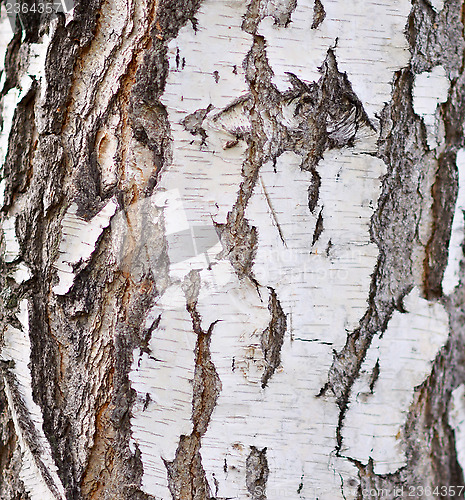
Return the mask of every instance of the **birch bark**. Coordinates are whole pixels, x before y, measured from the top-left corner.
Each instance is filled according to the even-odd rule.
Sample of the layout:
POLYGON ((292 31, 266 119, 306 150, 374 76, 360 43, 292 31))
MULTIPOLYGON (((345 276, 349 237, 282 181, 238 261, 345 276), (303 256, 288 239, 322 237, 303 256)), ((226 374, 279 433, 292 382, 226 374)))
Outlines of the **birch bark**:
POLYGON ((12 4, 2 4, 0 22, 2 130, 0 135, 2 252, 0 280, 1 340, 0 365, 0 498, 5 499, 139 499, 366 500, 374 498, 463 498, 465 491, 465 325, 463 272, 465 143, 464 138, 465 95, 463 6, 460 0, 372 0, 349 2, 338 0, 93 0, 48 4, 26 0, 12 26, 12 4))

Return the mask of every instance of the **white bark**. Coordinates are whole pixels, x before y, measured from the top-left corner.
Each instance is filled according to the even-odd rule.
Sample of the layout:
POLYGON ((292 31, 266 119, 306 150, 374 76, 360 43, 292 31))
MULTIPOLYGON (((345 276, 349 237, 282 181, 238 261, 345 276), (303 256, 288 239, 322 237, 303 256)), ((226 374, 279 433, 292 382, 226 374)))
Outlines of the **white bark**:
POLYGON ((375 490, 381 498, 434 497, 421 488, 454 487, 463 484, 464 398, 462 266, 464 229, 463 171, 465 99, 461 2, 301 0, 108 1, 77 5, 65 16, 23 16, 14 37, 4 12, 0 24, 0 51, 6 56, 2 76, 3 125, 0 140, 3 248, 1 281, 3 402, 0 462, 6 473, 0 488, 2 498, 283 499, 355 500, 372 498, 375 490))

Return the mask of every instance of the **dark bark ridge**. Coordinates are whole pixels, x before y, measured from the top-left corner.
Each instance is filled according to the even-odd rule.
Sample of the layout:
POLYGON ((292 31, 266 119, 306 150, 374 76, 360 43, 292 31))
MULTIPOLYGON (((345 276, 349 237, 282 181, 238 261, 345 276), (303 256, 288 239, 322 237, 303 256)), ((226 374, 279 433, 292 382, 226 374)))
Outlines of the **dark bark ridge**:
MULTIPOLYGON (((30 196, 27 205, 17 216, 17 236, 22 254, 11 267, 24 260, 34 275, 21 289, 15 300, 28 297, 30 304, 30 333, 32 348, 31 363, 34 397, 43 412, 44 428, 68 498, 94 498, 103 493, 121 498, 149 498, 138 489, 143 471, 139 452, 134 455, 127 448, 131 434, 130 417, 133 396, 127 375, 131 367, 133 349, 142 342, 141 322, 158 291, 150 276, 144 276, 139 283, 129 285, 115 269, 107 232, 102 235, 90 262, 80 267, 71 291, 64 297, 51 297, 50 290, 54 277, 53 260, 59 244, 59 227, 66 208, 62 206, 72 175, 80 216, 90 219, 115 193, 124 205, 125 193, 116 193, 116 185, 105 191, 100 186, 100 173, 94 150, 96 134, 116 110, 118 101, 125 89, 117 90, 108 108, 79 116, 78 133, 66 138, 63 134, 77 118, 66 113, 74 96, 74 82, 99 31, 100 4, 96 2, 76 3, 73 20, 65 26, 60 16, 49 48, 46 67, 47 88, 41 103, 34 88, 23 100, 14 115, 8 158, 5 213, 17 197, 27 192, 30 196), (118 324, 112 339, 105 334, 105 325, 118 324), (100 374, 96 372, 94 349, 100 352, 100 374), (117 301, 107 304, 105 293, 113 294, 117 301), (90 450, 84 458, 81 447, 87 443, 90 450), (97 378, 92 382, 87 373, 95 373, 97 378), (37 129, 23 124, 37 124, 37 129)), ((21 56, 28 43, 18 44, 19 33, 12 41, 8 50, 7 79, 3 94, 18 83, 22 75, 21 56)), ((86 109, 92 109, 102 80, 87 81, 90 98, 86 109)), ((154 158, 154 172, 161 167, 154 158)), ((135 122, 133 134, 138 135, 138 126, 135 122)), ((44 23, 40 34, 48 30, 44 23)))
POLYGON ((314 9, 314 15, 313 22, 311 28, 313 29, 317 29, 321 24, 324 20, 326 16, 326 13, 323 5, 320 0, 315 0, 314 9))
POLYGON ((268 306, 270 313, 271 319, 268 327, 263 331, 261 341, 261 347, 266 363, 266 367, 261 379, 261 385, 263 389, 267 386, 268 382, 277 368, 278 368, 281 362, 281 350, 284 340, 285 333, 287 328, 287 321, 286 316, 277 298, 276 291, 270 288, 270 294, 268 306))

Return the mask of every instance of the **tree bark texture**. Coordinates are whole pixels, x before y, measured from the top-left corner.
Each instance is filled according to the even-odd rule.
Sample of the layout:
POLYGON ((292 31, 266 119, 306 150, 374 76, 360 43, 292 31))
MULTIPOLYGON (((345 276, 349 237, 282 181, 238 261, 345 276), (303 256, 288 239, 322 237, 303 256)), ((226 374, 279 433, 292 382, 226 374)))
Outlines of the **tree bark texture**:
POLYGON ((3 3, 0 27, 2 130, 0 137, 2 252, 0 280, 1 342, 0 367, 0 499, 11 499, 338 500, 463 498, 465 457, 465 328, 463 255, 465 195, 465 97, 463 4, 458 0, 157 0, 78 0, 71 11, 40 12, 26 0, 12 30, 3 3))

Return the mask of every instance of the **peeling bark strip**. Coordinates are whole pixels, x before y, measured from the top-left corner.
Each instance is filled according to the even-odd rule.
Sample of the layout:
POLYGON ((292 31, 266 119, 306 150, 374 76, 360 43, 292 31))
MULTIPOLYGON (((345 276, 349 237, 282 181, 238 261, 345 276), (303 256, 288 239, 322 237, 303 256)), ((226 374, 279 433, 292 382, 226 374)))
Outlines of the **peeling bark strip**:
POLYGON ((211 360, 210 347, 210 340, 216 322, 212 323, 207 332, 202 331, 201 318, 196 308, 196 303, 188 302, 187 309, 191 316, 194 333, 198 336, 195 351, 196 359, 193 386, 192 417, 193 429, 190 436, 181 436, 174 461, 164 461, 168 474, 169 487, 173 500, 182 500, 186 499, 201 500, 213 498, 202 464, 200 451, 201 445, 201 438, 205 434, 219 394, 221 390, 221 382, 214 365, 211 360))
POLYGON ((360 500, 395 497, 411 488, 463 485, 464 394, 463 227, 452 221, 463 217, 465 91, 463 6, 461 0, 369 0, 351 3, 340 0, 93 0, 77 2, 65 16, 23 10, 14 35, 5 16, 0 21, 2 131, 0 137, 1 260, 0 265, 0 495, 1 499, 157 499, 202 500, 216 498, 360 500))

